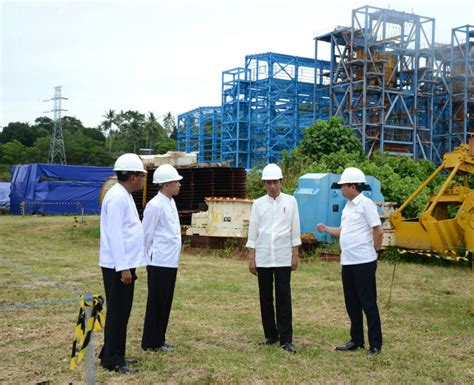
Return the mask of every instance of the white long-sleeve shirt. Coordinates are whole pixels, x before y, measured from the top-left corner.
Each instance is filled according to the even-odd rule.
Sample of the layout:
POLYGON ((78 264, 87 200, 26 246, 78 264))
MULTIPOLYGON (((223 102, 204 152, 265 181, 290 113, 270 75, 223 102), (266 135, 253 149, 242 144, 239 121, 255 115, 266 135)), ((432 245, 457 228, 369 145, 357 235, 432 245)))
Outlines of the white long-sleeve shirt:
POLYGON ((291 266, 292 260, 292 247, 301 245, 299 215, 297 203, 294 197, 280 192, 276 200, 266 195, 254 201, 251 212, 248 235, 248 239, 246 247, 255 249, 257 267, 278 267, 291 266))
POLYGON ((145 209, 143 219, 145 252, 148 265, 173 268, 178 268, 181 246, 181 234, 179 217, 176 204, 173 198, 169 198, 160 191, 153 199, 149 201, 145 209))
POLYGON ((100 221, 100 247, 99 266, 107 268, 112 268, 117 271, 121 271, 139 267, 146 265, 143 248, 143 228, 135 204, 131 195, 120 183, 116 183, 106 194, 102 203, 100 221))

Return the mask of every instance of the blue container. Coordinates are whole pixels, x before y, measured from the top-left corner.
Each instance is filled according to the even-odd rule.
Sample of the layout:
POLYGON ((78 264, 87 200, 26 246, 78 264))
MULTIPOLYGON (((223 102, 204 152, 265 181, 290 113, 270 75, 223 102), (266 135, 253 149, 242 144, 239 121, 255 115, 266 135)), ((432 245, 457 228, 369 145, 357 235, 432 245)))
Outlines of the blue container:
MULTIPOLYGON (((315 239, 319 241, 332 241, 333 237, 325 233, 319 233, 316 228, 318 223, 323 223, 332 227, 340 227, 342 211, 347 201, 343 196, 339 185, 337 184, 341 176, 340 174, 317 173, 309 173, 300 177, 298 181, 298 186, 294 194, 295 199, 297 200, 299 211, 301 234, 313 234, 315 239)), ((370 176, 366 176, 367 183, 364 189, 363 194, 375 202, 383 202, 384 198, 380 189, 380 182, 377 178, 370 176)))

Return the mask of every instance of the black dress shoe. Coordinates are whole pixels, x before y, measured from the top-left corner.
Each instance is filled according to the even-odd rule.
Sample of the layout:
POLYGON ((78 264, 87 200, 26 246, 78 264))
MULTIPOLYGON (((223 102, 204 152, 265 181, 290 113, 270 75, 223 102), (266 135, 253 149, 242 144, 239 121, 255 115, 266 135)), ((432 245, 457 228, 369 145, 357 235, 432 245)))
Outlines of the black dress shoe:
POLYGON ((171 352, 175 350, 176 349, 176 345, 175 345, 164 343, 164 344, 158 347, 154 347, 154 348, 151 347, 145 348, 142 349, 146 351, 161 352, 171 352))
POLYGON ((137 373, 138 371, 138 369, 132 368, 127 367, 129 366, 124 365, 122 366, 117 366, 114 370, 119 373, 125 374, 132 373, 137 373))
POLYGON ((345 344, 336 346, 335 350, 338 351, 350 351, 355 350, 360 348, 364 348, 364 344, 360 345, 355 343, 356 342, 350 341, 346 343, 345 344))
POLYGON ((282 349, 288 352, 292 353, 296 353, 296 350, 293 344, 289 342, 286 343, 281 345, 282 349))
POLYGON ((381 353, 381 349, 373 347, 371 347, 368 352, 368 357, 372 357, 377 355, 381 353))
POLYGON ((164 343, 163 345, 155 349, 155 351, 160 352, 171 352, 175 350, 176 349, 176 345, 168 344, 169 343, 164 343))
POLYGON ((279 341, 279 338, 277 337, 273 338, 267 338, 264 340, 259 342, 258 344, 261 345, 270 345, 274 344, 279 341))
POLYGON ((132 358, 126 358, 125 361, 127 365, 139 364, 137 363, 139 362, 138 359, 132 358))

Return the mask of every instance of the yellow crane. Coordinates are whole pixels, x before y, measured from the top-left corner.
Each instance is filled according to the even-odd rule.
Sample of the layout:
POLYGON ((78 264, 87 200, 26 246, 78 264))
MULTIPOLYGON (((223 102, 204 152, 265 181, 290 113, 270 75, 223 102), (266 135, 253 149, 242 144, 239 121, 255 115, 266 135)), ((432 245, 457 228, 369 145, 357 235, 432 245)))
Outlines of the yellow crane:
MULTIPOLYGON (((434 253, 452 258, 474 253, 474 190, 468 185, 468 175, 474 175, 474 137, 469 140, 469 145, 463 144, 444 155, 442 164, 426 179, 400 207, 390 215, 390 220, 395 230, 396 245, 401 248, 434 253), (426 207, 419 217, 414 219, 407 219, 403 217, 402 212, 413 200, 437 176, 444 170, 449 174, 437 194, 430 195, 426 207)), ((474 257, 473 260, 473 287, 471 310, 474 313, 474 257)))

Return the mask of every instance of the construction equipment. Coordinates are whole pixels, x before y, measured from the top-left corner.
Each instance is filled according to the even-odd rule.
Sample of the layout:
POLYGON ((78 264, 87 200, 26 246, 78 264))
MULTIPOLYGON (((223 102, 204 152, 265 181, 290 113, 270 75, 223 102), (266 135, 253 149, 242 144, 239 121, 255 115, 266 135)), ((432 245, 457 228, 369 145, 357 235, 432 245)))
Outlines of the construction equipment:
POLYGON ((474 174, 474 154, 470 154, 468 145, 461 145, 452 152, 445 154, 443 162, 431 176, 417 188, 415 192, 395 211, 389 216, 396 232, 396 245, 403 248, 432 251, 444 255, 467 251, 474 251, 474 191, 469 188, 467 175, 474 174), (402 212, 425 187, 443 170, 449 171, 449 175, 437 194, 430 196, 426 208, 417 219, 406 219, 402 216, 402 212), (463 178, 463 184, 453 183, 454 177, 460 174, 463 178))
MULTIPOLYGON (((437 254, 450 259, 459 259, 474 251, 474 190, 469 187, 468 180, 468 175, 474 175, 474 138, 470 138, 469 145, 463 144, 451 152, 444 155, 442 164, 416 190, 400 207, 390 215, 390 219, 395 229, 396 245, 400 248, 420 251, 437 254), (402 212, 427 185, 444 170, 450 173, 437 194, 430 195, 425 209, 417 219, 406 219, 402 216, 402 212)), ((473 288, 473 298, 471 311, 474 311, 474 285, 473 288)), ((473 284, 474 282, 474 261, 473 263, 473 284)))
MULTIPOLYGON (((352 175, 348 174, 344 175, 329 173, 308 173, 302 176, 298 180, 298 186, 294 194, 294 196, 298 204, 300 220, 301 235, 304 243, 320 242, 322 241, 331 242, 334 238, 326 233, 321 233, 317 231, 316 227, 318 223, 324 223, 329 226, 340 227, 342 211, 347 201, 342 194, 340 186, 338 183, 341 179, 349 179, 360 178, 360 175, 352 175)), ((384 200, 381 190, 381 185, 379 180, 372 176, 368 176, 364 179, 366 183, 362 194, 376 202, 380 202, 384 200)))

